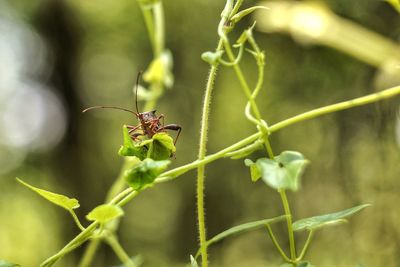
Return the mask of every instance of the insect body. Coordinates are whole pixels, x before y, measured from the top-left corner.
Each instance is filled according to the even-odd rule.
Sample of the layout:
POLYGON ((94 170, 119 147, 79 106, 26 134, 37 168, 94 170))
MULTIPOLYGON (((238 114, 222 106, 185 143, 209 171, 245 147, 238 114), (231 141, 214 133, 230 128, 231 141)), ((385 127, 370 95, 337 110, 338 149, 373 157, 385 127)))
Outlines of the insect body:
POLYGON ((156 110, 145 112, 139 112, 138 108, 137 99, 137 90, 141 74, 140 71, 137 77, 135 93, 136 112, 128 109, 118 107, 110 106, 96 106, 90 107, 82 111, 85 112, 94 109, 104 108, 122 110, 131 113, 135 115, 139 121, 139 124, 135 126, 128 125, 129 133, 131 137, 134 141, 138 140, 140 136, 146 136, 151 139, 156 133, 165 132, 168 130, 178 131, 174 142, 175 145, 181 131, 181 127, 177 124, 172 124, 164 125, 164 115, 162 114, 157 117, 156 110))

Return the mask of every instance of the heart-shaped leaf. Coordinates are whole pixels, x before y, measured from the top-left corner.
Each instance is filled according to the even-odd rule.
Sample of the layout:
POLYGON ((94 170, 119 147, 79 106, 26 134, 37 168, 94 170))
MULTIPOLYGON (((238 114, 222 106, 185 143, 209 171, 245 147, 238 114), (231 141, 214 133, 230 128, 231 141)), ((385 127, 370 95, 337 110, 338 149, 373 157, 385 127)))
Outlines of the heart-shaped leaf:
POLYGON ((117 218, 122 216, 124 213, 122 209, 118 206, 110 204, 104 204, 96 207, 86 215, 86 218, 90 221, 98 221, 103 224, 109 221, 117 218))
POLYGON ((124 125, 123 130, 124 143, 121 147, 118 153, 122 156, 134 156, 142 160, 146 158, 151 158, 154 160, 164 160, 170 158, 176 150, 172 137, 166 133, 162 132, 156 134, 150 139, 143 140, 139 142, 134 142, 129 134, 129 129, 124 125))
POLYGON ((293 230, 295 231, 308 230, 312 230, 320 228, 326 226, 330 225, 334 225, 348 221, 345 218, 350 216, 371 205, 369 204, 364 204, 358 206, 334 213, 322 215, 311 217, 299 220, 293 223, 293 230))
POLYGON ((123 127, 123 144, 120 149, 119 148, 118 154, 122 156, 134 156, 140 159, 141 160, 145 159, 147 154, 148 148, 144 145, 146 145, 145 141, 141 142, 137 144, 133 141, 129 133, 129 130, 125 124, 123 127))
POLYGON ((254 169, 254 164, 250 161, 245 162, 251 169, 252 179, 256 181, 261 173, 262 180, 268 185, 275 189, 279 190, 284 189, 288 189, 293 191, 297 191, 299 189, 300 183, 299 181, 304 169, 308 162, 301 153, 293 151, 284 151, 278 156, 273 160, 265 158, 258 159, 255 164, 258 170, 254 169))
POLYGON ((176 150, 172 137, 170 136, 166 133, 157 133, 152 137, 152 141, 148 146, 148 150, 147 157, 152 159, 155 160, 164 160, 170 158, 176 150))
POLYGON ((155 161, 149 158, 147 158, 133 168, 129 170, 125 171, 124 177, 127 182, 129 186, 130 186, 135 190, 141 190, 144 186, 152 184, 157 177, 165 170, 170 163, 170 161, 168 160, 155 161))
POLYGON ((74 209, 78 208, 80 205, 77 199, 73 198, 70 198, 63 195, 51 192, 32 186, 18 178, 16 178, 18 182, 27 187, 41 196, 54 204, 55 204, 67 210, 71 211, 74 209))

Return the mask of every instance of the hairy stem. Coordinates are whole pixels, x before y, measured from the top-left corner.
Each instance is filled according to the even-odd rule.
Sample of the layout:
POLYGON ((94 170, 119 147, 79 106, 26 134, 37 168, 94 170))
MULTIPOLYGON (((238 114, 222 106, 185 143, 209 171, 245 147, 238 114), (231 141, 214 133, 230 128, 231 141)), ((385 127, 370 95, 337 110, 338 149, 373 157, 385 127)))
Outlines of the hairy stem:
MULTIPOLYGON (((208 259, 206 241, 205 213, 204 204, 204 184, 205 176, 204 174, 205 168, 204 164, 198 167, 197 174, 197 203, 198 225, 199 236, 201 252, 202 260, 202 267, 208 267, 208 259)), ((208 127, 208 122, 210 110, 211 97, 215 78, 217 70, 217 64, 211 66, 208 78, 206 87, 203 105, 201 125, 199 147, 198 160, 203 160, 206 155, 206 150, 208 127)), ((220 40, 218 45, 216 51, 221 51, 223 42, 220 40)))

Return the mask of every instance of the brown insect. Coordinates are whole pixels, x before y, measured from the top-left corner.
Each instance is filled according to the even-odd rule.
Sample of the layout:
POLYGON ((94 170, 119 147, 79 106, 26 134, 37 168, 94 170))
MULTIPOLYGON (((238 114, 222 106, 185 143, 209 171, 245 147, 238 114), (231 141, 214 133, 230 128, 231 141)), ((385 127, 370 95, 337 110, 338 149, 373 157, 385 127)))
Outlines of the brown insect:
POLYGON ((145 112, 139 112, 138 107, 137 96, 138 88, 141 72, 139 72, 137 76, 135 87, 135 96, 136 112, 131 110, 119 107, 111 106, 95 106, 84 109, 82 112, 86 112, 90 110, 97 109, 113 109, 120 110, 131 113, 135 115, 139 121, 139 124, 135 126, 127 125, 131 137, 134 141, 138 140, 140 136, 146 136, 151 139, 156 133, 165 132, 168 130, 178 131, 176 137, 174 141, 174 146, 176 143, 182 128, 177 124, 172 124, 164 125, 164 115, 162 114, 159 116, 156 115, 156 110, 149 111, 145 112))

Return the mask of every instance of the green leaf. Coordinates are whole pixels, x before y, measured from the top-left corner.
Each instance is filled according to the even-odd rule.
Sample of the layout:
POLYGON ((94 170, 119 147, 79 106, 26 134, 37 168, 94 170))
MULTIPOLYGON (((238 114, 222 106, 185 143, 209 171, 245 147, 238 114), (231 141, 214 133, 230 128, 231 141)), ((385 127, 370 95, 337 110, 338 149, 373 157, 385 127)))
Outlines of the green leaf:
POLYGON ((148 185, 152 184, 157 177, 165 170, 170 163, 170 161, 168 160, 155 161, 149 158, 147 158, 132 169, 126 171, 124 175, 127 182, 129 186, 130 186, 135 190, 139 190, 148 185))
MULTIPOLYGON (((257 229, 269 224, 284 220, 286 217, 286 215, 282 215, 284 216, 280 216, 269 219, 265 219, 257 221, 247 223, 236 226, 233 227, 218 234, 207 241, 206 244, 207 247, 227 237, 241 233, 257 229)), ((196 259, 200 253, 200 249, 196 255, 196 259)))
POLYGON ((190 254, 191 267, 199 267, 199 266, 197 262, 193 256, 191 255, 190 254))
POLYGON ((155 160, 164 160, 170 158, 176 150, 172 137, 170 136, 166 133, 156 133, 152 138, 153 142, 149 144, 148 149, 147 157, 152 159, 155 160))
POLYGON ((20 267, 20 265, 18 264, 11 263, 4 260, 1 260, 0 258, 0 267, 20 267))
POLYGON ((393 6, 396 10, 396 11, 400 13, 400 0, 386 0, 386 2, 387 2, 393 6))
POLYGON ((98 221, 103 224, 109 221, 117 218, 122 216, 124 213, 122 209, 118 206, 110 204, 103 204, 96 207, 86 215, 86 218, 90 221, 98 221))
POLYGON ((236 43, 232 46, 237 47, 244 45, 246 41, 247 41, 249 37, 251 37, 253 33, 252 33, 255 26, 256 22, 254 22, 253 25, 248 28, 249 29, 244 30, 236 42, 236 43))
POLYGON ((123 130, 124 144, 120 149, 118 153, 122 156, 134 156, 142 160, 146 158, 151 158, 155 160, 162 160, 170 158, 176 150, 172 137, 165 133, 158 133, 153 136, 152 139, 143 140, 139 142, 134 142, 129 134, 129 130, 124 124, 123 130))
POLYGON ((284 189, 288 189, 293 191, 297 191, 300 185, 299 181, 304 169, 308 162, 301 153, 293 151, 284 151, 278 156, 273 160, 265 158, 258 159, 256 162, 257 167, 261 173, 262 179, 265 183, 275 189, 279 190, 284 189))
POLYGON ((230 20, 234 23, 236 23, 242 19, 244 17, 248 15, 254 11, 258 9, 262 9, 269 10, 269 8, 265 6, 254 6, 249 8, 248 8, 239 12, 233 16, 232 16, 230 20))
POLYGON ((320 228, 325 226, 338 224, 339 223, 348 222, 345 218, 350 216, 371 205, 369 204, 364 204, 338 212, 324 215, 316 216, 299 220, 293 223, 293 230, 295 231, 308 230, 312 230, 320 228))
POLYGON ((63 195, 47 191, 30 185, 18 178, 16 178, 18 182, 27 187, 52 203, 64 208, 65 209, 70 211, 79 207, 80 205, 77 199, 73 198, 69 198, 63 195))
POLYGON ((146 142, 144 141, 137 144, 136 145, 129 134, 129 130, 125 124, 123 127, 123 146, 119 149, 118 154, 121 156, 134 156, 140 159, 141 160, 145 159, 147 154, 148 148, 144 145, 146 145, 146 142))
POLYGON ((208 63, 213 66, 217 65, 224 52, 225 51, 218 51, 214 52, 209 51, 202 53, 201 58, 208 63))
POLYGON ((261 174, 257 166, 254 162, 249 159, 245 159, 244 164, 250 168, 250 170, 251 178, 253 182, 256 182, 260 177, 261 179, 261 174))

